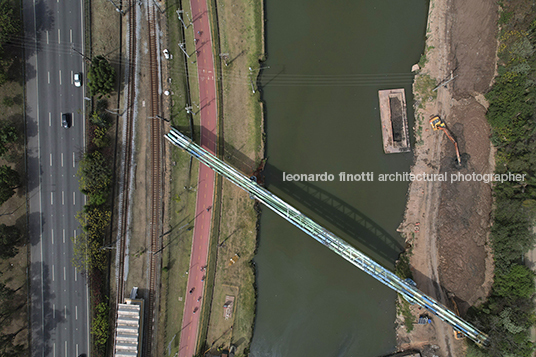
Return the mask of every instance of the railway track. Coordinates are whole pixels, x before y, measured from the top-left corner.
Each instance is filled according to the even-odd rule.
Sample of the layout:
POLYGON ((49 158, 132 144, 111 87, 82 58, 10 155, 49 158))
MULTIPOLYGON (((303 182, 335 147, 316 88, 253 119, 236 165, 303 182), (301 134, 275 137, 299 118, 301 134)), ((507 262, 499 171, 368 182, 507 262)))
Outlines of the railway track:
MULTIPOLYGON (((159 81, 156 19, 157 15, 153 5, 148 5, 147 9, 148 13, 149 48, 150 108, 149 115, 151 122, 150 128, 151 158, 151 216, 149 233, 150 247, 148 252, 150 269, 148 280, 149 293, 146 301, 145 322, 145 332, 142 356, 149 356, 153 350, 153 339, 155 324, 154 314, 156 300, 157 268, 158 260, 154 253, 159 250, 159 233, 161 229, 160 221, 162 176, 161 171, 161 151, 162 123, 157 117, 160 113, 159 81)), ((125 295, 125 279, 124 272, 126 244, 129 226, 129 204, 132 159, 134 147, 133 139, 134 131, 136 83, 135 77, 136 71, 136 11, 139 5, 138 0, 128 0, 128 60, 127 108, 123 134, 124 152, 122 159, 122 167, 123 171, 121 176, 118 227, 119 253, 116 304, 123 303, 125 295)))
POLYGON ((151 182, 151 211, 150 234, 151 247, 150 262, 149 290, 148 309, 147 317, 148 325, 146 342, 144 345, 144 355, 149 356, 155 349, 151 347, 154 343, 153 339, 155 326, 156 296, 156 292, 158 256, 153 253, 160 250, 159 234, 161 227, 160 221, 161 203, 162 199, 161 194, 162 181, 161 168, 161 152, 162 122, 158 118, 160 114, 159 73, 157 43, 158 38, 157 33, 157 14, 155 6, 148 6, 149 53, 150 84, 151 90, 151 124, 150 128, 151 132, 151 159, 152 163, 151 182))
POLYGON ((118 278, 117 284, 116 305, 123 302, 125 291, 124 280, 124 269, 126 245, 126 239, 128 231, 129 204, 131 171, 131 162, 133 146, 132 140, 133 136, 134 108, 135 86, 136 52, 136 0, 129 0, 128 31, 128 55, 127 59, 128 63, 127 69, 128 73, 127 100, 126 116, 124 126, 125 130, 124 137, 124 156, 122 156, 122 162, 123 172, 121 176, 122 179, 120 185, 121 199, 119 203, 121 211, 119 215, 118 229, 119 251, 118 278))

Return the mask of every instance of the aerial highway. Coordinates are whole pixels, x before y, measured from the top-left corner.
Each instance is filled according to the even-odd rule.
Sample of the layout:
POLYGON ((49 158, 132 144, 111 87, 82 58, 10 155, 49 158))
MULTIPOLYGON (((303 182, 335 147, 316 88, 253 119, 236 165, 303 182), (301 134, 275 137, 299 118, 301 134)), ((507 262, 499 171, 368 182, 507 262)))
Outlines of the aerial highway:
POLYGON ((84 196, 79 192, 77 175, 78 163, 85 146, 84 105, 84 77, 85 70, 83 58, 78 52, 83 52, 83 31, 84 21, 81 1, 50 0, 46 1, 23 0, 23 10, 25 37, 23 43, 25 48, 26 66, 25 72, 26 106, 28 194, 29 200, 29 225, 31 261, 30 265, 31 333, 31 356, 70 356, 89 355, 88 302, 88 291, 85 277, 72 266, 73 247, 72 238, 81 232, 76 216, 84 204, 84 196), (80 84, 74 79, 77 73, 82 73, 80 84))

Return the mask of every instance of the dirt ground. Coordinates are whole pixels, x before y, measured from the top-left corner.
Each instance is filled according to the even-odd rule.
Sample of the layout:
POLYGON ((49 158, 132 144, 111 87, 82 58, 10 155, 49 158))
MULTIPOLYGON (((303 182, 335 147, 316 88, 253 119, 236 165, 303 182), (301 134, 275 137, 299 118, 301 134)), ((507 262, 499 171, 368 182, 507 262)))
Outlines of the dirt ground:
MULTIPOLYGON (((447 173, 448 182, 413 182, 410 187, 405 219, 399 228, 413 248, 410 264, 418 287, 452 309, 449 296, 454 295, 463 317, 470 306, 476 304, 488 294, 492 280, 492 258, 487 245, 492 204, 491 185, 481 182, 449 182, 452 174, 492 173, 494 168, 493 152, 489 139, 490 129, 485 116, 487 108, 483 95, 490 89, 495 71, 496 58, 498 5, 494 2, 483 0, 432 0, 430 4, 426 48, 427 62, 418 75, 427 74, 439 84, 451 77, 451 71, 456 78, 446 86, 437 89, 437 98, 416 111, 416 133, 419 126, 424 129, 415 149, 414 173, 447 173), (463 165, 458 167, 453 143, 441 132, 433 132, 428 123, 428 118, 436 113, 440 115, 458 141, 463 165)), ((453 338, 452 328, 435 317, 431 325, 416 325, 412 333, 407 333, 400 317, 397 332, 399 349, 420 348, 424 356, 464 356, 464 343, 453 338)), ((413 305, 412 311, 416 319, 424 311, 413 305)))

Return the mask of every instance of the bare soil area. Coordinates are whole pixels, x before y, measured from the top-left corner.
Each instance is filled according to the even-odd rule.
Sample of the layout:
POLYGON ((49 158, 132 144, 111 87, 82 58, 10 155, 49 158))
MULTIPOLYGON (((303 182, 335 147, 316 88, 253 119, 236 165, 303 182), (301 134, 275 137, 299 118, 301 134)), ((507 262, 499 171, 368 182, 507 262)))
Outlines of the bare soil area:
MULTIPOLYGON (((498 4, 484 0, 433 0, 430 4, 426 48, 427 63, 417 76, 429 75, 438 85, 453 75, 457 77, 445 87, 438 88, 435 100, 417 103, 415 130, 418 134, 414 165, 412 169, 413 173, 447 173, 448 182, 413 182, 410 187, 405 219, 400 228, 405 235, 413 253, 410 259, 414 279, 421 290, 448 306, 453 307, 449 297, 454 295, 462 317, 470 306, 476 304, 487 295, 491 286, 492 258, 487 245, 492 204, 491 184, 482 182, 470 181, 450 183, 451 175, 492 173, 494 168, 493 153, 489 139, 490 129, 485 116, 487 108, 483 95, 490 89, 495 71, 496 60, 498 4), (456 157, 453 143, 442 133, 433 131, 428 122, 429 117, 436 114, 441 116, 458 142, 462 159, 462 167, 456 166, 456 157)), ((424 356, 464 356, 464 342, 454 339, 451 327, 435 318, 430 325, 416 325, 412 333, 408 333, 399 317, 398 340, 400 349, 420 348, 424 356)), ((427 88, 428 93, 417 93, 416 98, 431 98, 431 88, 427 88)), ((424 311, 413 305, 412 312, 416 319, 424 311)))

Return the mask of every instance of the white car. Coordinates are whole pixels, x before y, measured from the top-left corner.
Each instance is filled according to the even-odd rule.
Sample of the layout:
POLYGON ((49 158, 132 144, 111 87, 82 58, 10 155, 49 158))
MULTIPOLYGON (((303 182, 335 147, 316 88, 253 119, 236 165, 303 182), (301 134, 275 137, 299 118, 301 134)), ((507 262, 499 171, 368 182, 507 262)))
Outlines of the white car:
POLYGON ((82 81, 82 77, 81 73, 74 73, 73 78, 73 80, 75 87, 81 87, 82 81))

